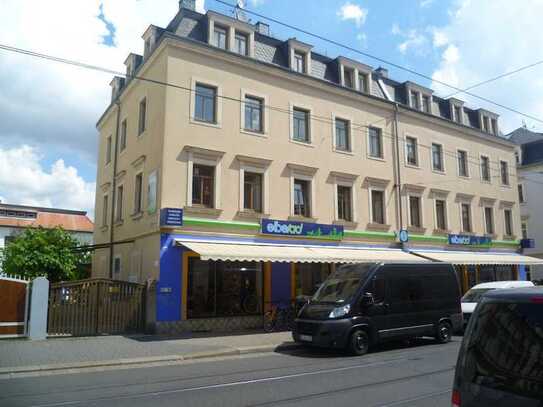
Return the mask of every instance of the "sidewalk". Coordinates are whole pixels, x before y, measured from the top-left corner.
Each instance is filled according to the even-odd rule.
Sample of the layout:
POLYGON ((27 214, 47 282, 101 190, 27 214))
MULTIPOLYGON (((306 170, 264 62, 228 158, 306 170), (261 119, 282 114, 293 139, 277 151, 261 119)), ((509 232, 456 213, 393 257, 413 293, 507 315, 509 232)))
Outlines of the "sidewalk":
POLYGON ((11 340, 0 340, 0 378, 15 373, 42 372, 69 369, 129 365, 162 362, 175 362, 203 358, 261 352, 273 352, 277 347, 286 348, 294 346, 289 332, 267 333, 252 333, 209 337, 178 338, 155 336, 108 336, 73 338, 52 338, 42 341, 31 341, 23 339, 11 340))

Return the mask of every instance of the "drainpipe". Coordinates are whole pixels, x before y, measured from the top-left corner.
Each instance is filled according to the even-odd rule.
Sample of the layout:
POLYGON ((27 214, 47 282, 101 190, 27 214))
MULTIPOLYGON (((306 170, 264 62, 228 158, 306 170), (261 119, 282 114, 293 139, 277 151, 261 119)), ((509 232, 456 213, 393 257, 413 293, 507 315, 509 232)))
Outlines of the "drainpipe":
POLYGON ((116 130, 114 150, 113 161, 113 166, 111 202, 111 214, 109 247, 110 249, 109 276, 111 280, 113 276, 114 260, 114 244, 113 246, 114 238, 114 228, 116 205, 116 179, 117 169, 118 147, 119 135, 120 117, 120 113, 121 107, 120 102, 117 95, 117 99, 115 102, 117 109, 116 126, 116 130))
POLYGON ((401 195, 401 185, 400 146, 399 134, 398 125, 398 116, 399 112, 398 103, 394 103, 394 131, 396 154, 396 186, 398 205, 399 217, 399 228, 398 233, 403 227, 403 211, 401 195))

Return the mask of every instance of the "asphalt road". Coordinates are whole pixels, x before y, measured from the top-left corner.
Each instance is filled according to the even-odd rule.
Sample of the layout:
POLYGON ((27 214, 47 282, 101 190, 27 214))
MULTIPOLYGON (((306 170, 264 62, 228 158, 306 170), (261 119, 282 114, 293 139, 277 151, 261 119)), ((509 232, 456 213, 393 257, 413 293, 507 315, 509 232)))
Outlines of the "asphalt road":
POLYGON ((441 345, 422 339, 412 343, 392 343, 380 347, 364 357, 351 357, 335 352, 304 349, 281 353, 272 353, 178 365, 103 371, 0 380, 0 407, 33 406, 177 406, 309 406, 313 407, 324 406, 450 406, 450 392, 460 339, 456 336, 451 343, 441 345))

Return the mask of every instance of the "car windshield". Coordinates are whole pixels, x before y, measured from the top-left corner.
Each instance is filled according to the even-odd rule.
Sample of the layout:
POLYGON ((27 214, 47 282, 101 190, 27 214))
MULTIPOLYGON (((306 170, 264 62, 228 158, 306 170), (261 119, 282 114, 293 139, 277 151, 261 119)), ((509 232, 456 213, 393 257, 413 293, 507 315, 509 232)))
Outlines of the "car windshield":
POLYGON ((346 302, 355 294, 361 283, 365 281, 371 269, 372 265, 347 265, 339 267, 336 272, 329 276, 323 283, 312 298, 312 302, 323 302, 342 303, 346 302))
POLYGON ((489 291, 494 290, 494 288, 479 288, 477 289, 471 289, 462 297, 461 301, 465 303, 479 303, 482 297, 485 293, 489 291))

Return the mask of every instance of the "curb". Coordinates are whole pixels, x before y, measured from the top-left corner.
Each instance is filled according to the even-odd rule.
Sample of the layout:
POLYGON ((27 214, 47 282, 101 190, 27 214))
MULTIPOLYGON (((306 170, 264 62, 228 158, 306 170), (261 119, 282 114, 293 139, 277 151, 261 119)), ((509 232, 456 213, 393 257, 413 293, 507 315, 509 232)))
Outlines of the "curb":
POLYGON ((172 363, 186 361, 206 359, 228 356, 237 356, 250 354, 292 350, 301 347, 296 342, 276 345, 263 345, 221 349, 209 351, 195 352, 184 355, 171 355, 151 357, 145 357, 121 359, 105 361, 95 361, 68 363, 49 364, 29 366, 0 368, 0 380, 17 377, 19 375, 42 373, 43 374, 54 372, 61 373, 66 370, 97 368, 105 368, 125 366, 133 366, 142 364, 161 363, 172 363))

